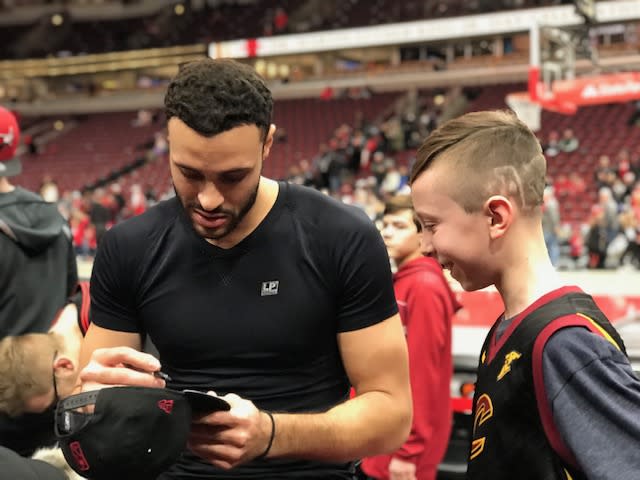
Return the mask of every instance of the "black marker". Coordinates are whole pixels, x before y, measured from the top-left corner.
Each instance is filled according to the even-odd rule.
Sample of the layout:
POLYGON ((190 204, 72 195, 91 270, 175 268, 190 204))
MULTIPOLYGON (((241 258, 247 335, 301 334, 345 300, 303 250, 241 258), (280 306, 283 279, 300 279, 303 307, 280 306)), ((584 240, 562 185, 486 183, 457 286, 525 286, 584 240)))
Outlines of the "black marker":
POLYGON ((172 379, 169 375, 163 372, 158 370, 153 372, 154 377, 159 378, 165 381, 166 382, 173 380, 172 379))
MULTIPOLYGON (((163 380, 166 382, 171 381, 172 379, 169 375, 159 370, 150 373, 155 377, 163 380)), ((144 373, 149 373, 144 371, 137 368, 130 364, 124 364, 124 366, 133 370, 144 373)))

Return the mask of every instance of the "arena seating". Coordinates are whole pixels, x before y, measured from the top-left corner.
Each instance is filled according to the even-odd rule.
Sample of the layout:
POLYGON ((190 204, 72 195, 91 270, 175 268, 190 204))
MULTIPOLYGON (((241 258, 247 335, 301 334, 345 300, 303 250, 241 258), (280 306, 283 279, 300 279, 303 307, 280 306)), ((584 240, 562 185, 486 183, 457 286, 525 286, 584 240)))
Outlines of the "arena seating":
MULTIPOLYGON (((175 15, 172 5, 162 9, 150 16, 125 18, 115 21, 106 21, 102 18, 74 20, 70 15, 61 27, 52 27, 48 16, 41 17, 34 23, 3 24, 0 30, 0 59, 37 58, 67 52, 74 54, 87 53, 101 53, 134 49, 162 47, 173 45, 186 45, 242 38, 253 38, 268 35, 264 28, 275 8, 284 7, 290 20, 288 28, 283 33, 292 33, 317 29, 324 30, 366 26, 491 12, 501 10, 549 6, 568 2, 561 0, 491 0, 430 0, 423 2, 412 0, 401 2, 394 0, 361 0, 335 1, 335 8, 317 22, 310 22, 304 6, 311 0, 300 2, 289 0, 262 0, 258 2, 241 3, 223 2, 215 7, 204 6, 201 10, 192 11, 187 4, 183 15, 175 15)), ((40 2, 14 2, 15 6, 4 10, 10 13, 40 2)), ((65 5, 62 1, 60 11, 64 12, 65 5)))

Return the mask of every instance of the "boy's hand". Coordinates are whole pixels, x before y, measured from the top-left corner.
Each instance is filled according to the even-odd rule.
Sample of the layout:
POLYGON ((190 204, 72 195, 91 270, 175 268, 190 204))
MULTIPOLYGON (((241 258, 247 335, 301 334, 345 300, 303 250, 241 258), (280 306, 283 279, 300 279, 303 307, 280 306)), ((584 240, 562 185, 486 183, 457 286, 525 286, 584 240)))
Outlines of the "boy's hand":
POLYGON ((389 480, 416 480, 416 467, 413 463, 399 459, 395 457, 391 459, 389 466, 389 480))

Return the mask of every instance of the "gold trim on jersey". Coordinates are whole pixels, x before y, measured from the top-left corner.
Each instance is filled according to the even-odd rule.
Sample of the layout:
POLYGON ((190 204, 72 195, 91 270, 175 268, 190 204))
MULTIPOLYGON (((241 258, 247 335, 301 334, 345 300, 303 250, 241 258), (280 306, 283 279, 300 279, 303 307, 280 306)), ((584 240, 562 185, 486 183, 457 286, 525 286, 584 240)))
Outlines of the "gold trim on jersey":
POLYGON ((616 349, 621 350, 615 340, 611 337, 609 333, 605 330, 595 321, 586 315, 581 313, 577 313, 575 314, 589 321, 603 336, 603 337, 616 347, 616 349))

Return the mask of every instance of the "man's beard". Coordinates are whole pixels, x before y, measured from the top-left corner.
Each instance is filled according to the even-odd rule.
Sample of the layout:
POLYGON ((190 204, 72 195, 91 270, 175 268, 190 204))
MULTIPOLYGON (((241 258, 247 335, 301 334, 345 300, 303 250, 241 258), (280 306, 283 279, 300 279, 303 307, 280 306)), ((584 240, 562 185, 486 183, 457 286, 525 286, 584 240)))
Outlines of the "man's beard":
POLYGON ((206 229, 200 225, 196 225, 190 214, 197 209, 204 211, 199 204, 193 203, 186 205, 184 200, 179 194, 174 185, 174 192, 179 199, 190 221, 193 228, 197 234, 208 240, 218 240, 228 235, 233 232, 251 209, 256 201, 258 192, 259 184, 258 184, 247 200, 237 212, 219 207, 211 211, 207 211, 208 214, 223 214, 229 217, 227 224, 218 231, 214 231, 214 229, 206 229))

